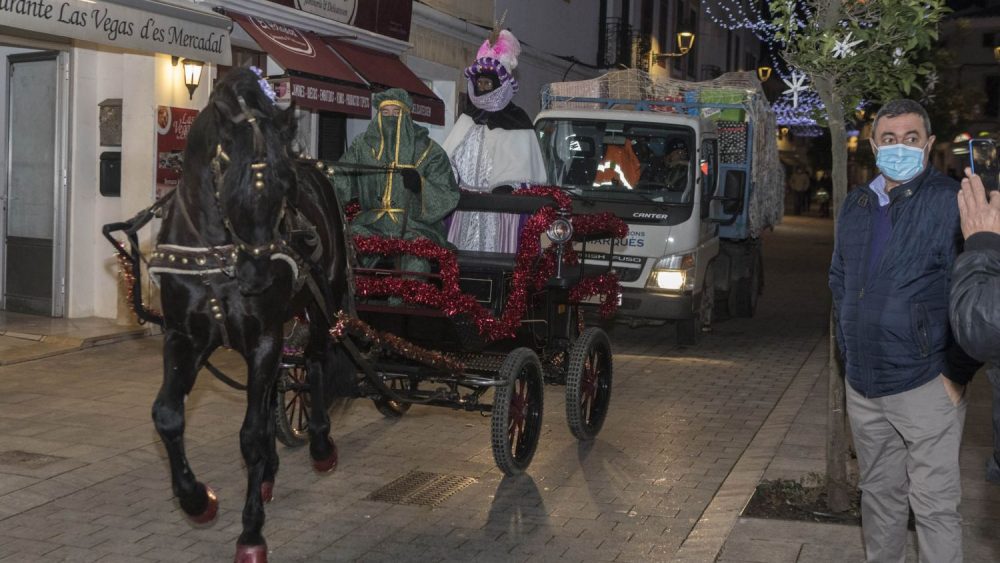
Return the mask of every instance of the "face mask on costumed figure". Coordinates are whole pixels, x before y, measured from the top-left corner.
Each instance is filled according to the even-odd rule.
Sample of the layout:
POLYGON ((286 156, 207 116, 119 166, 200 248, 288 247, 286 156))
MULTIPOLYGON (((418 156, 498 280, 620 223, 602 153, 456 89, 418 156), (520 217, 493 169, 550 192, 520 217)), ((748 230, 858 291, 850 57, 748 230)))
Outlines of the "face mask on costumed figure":
POLYGON ((468 82, 468 93, 471 103, 481 110, 493 112, 499 111, 508 105, 518 90, 518 84, 512 73, 518 62, 518 57, 521 51, 520 44, 514 35, 506 30, 501 30, 494 41, 486 40, 480 48, 475 61, 465 72, 468 82))

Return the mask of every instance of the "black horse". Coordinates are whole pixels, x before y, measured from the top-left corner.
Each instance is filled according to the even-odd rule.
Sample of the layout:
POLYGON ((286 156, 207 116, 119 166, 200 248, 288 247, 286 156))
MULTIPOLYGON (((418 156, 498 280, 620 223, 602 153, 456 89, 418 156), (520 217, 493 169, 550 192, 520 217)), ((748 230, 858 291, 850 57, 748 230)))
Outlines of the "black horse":
MULTIPOLYGON (((198 523, 213 520, 219 504, 212 489, 195 479, 184 452, 184 403, 202 366, 217 347, 226 345, 240 353, 247 363, 247 408, 239 440, 248 473, 248 486, 236 556, 237 561, 266 561, 266 545, 261 531, 264 521, 263 503, 270 501, 279 462, 275 444, 276 383, 283 342, 283 325, 295 311, 308 312, 310 336, 305 351, 311 400, 327 403, 342 390, 350 369, 338 363, 344 358, 328 336, 332 314, 344 304, 348 290, 344 225, 341 210, 327 177, 312 163, 296 157, 291 150, 295 133, 294 111, 276 108, 264 90, 255 71, 243 68, 230 71, 215 87, 207 107, 197 118, 189 131, 182 181, 169 204, 149 270, 160 282, 164 324, 164 380, 153 406, 153 419, 169 456, 173 491, 185 513, 198 523)), ((309 427, 311 456, 318 471, 331 471, 337 464, 337 449, 329 436, 330 422, 325 408, 313 408, 309 427)))

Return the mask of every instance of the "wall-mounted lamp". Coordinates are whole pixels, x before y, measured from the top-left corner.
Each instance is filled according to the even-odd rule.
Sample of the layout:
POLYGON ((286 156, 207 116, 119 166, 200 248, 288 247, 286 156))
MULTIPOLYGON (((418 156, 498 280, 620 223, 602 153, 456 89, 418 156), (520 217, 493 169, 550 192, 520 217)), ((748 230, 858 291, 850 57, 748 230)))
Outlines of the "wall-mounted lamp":
POLYGON ((183 67, 184 75, 184 82, 189 92, 189 99, 193 99, 193 93, 200 84, 202 72, 204 64, 203 62, 191 59, 181 59, 176 56, 172 56, 172 65, 176 67, 179 61, 183 67))
POLYGON ((996 46, 993 50, 994 57, 997 62, 1000 63, 1000 46, 996 46))
POLYGON ((773 69, 768 66, 761 66, 757 68, 757 76, 761 82, 765 82, 771 77, 773 69))
POLYGON ((656 53, 651 51, 649 54, 649 67, 659 60, 671 57, 679 57, 687 54, 693 47, 695 39, 695 34, 690 32, 678 32, 676 38, 678 52, 674 53, 656 53))

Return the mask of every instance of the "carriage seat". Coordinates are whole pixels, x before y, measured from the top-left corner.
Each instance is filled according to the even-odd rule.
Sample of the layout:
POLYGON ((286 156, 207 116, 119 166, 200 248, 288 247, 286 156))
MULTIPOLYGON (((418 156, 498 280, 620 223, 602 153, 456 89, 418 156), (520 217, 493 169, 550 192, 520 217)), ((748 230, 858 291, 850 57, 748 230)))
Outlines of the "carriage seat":
POLYGON ((468 272, 497 271, 505 271, 509 272, 514 270, 516 263, 516 254, 496 252, 459 250, 456 255, 460 273, 468 272))

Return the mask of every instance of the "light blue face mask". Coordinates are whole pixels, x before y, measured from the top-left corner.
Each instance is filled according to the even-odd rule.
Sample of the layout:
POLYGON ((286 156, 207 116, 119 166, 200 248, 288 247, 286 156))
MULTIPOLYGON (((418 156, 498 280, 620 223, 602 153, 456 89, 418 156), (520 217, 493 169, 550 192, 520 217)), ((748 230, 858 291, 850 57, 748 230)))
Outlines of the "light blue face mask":
POLYGON ((907 182, 921 173, 924 167, 924 147, 913 147, 902 144, 895 144, 877 148, 876 164, 883 174, 891 180, 899 182, 907 182))

